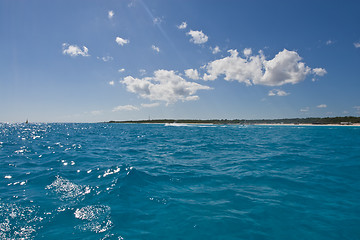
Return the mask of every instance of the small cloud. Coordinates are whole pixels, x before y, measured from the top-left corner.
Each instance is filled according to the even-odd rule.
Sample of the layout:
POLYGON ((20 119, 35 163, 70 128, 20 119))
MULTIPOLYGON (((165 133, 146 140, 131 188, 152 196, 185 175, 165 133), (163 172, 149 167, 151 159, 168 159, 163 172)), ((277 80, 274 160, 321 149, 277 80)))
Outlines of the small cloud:
POLYGON ((144 69, 140 69, 139 72, 141 76, 142 74, 142 76, 146 74, 148 72, 144 69))
POLYGON ((198 71, 195 69, 188 69, 184 71, 186 76, 191 79, 196 80, 200 79, 198 71))
POLYGON ((316 107, 318 108, 326 108, 328 106, 325 104, 321 104, 316 107))
POLYGON ((108 84, 112 86, 116 83, 114 81, 110 81, 108 84))
POLYGON ((96 58, 105 62, 112 61, 113 59, 113 57, 109 56, 106 56, 102 57, 98 57, 96 58))
POLYGON ((125 71, 125 68, 120 68, 122 69, 118 69, 118 73, 119 71, 120 73, 125 71))
POLYGON ((252 49, 250 48, 246 48, 243 50, 243 54, 247 57, 251 55, 252 53, 252 49))
POLYGON ((108 18, 111 19, 113 18, 114 14, 115 13, 111 10, 109 11, 108 12, 108 18))
POLYGON ((159 53, 160 51, 159 47, 158 47, 154 45, 151 46, 151 47, 155 52, 159 53))
POLYGON ((142 104, 140 105, 144 108, 149 108, 156 107, 160 105, 161 104, 157 102, 155 103, 146 104, 142 104))
POLYGON ((210 47, 210 50, 212 50, 212 54, 216 54, 222 51, 220 50, 219 46, 217 46, 214 48, 210 47))
POLYGON ((102 113, 102 111, 96 110, 92 111, 91 110, 90 114, 95 115, 101 115, 102 113))
POLYGON ((327 72, 325 69, 321 68, 315 68, 313 69, 312 70, 313 74, 314 74, 318 76, 323 76, 328 73, 327 72))
POLYGON ((115 40, 118 44, 122 46, 129 43, 130 41, 128 39, 124 39, 120 37, 116 37, 116 40, 115 40))
POLYGON ((331 40, 327 40, 329 41, 326 41, 326 45, 331 45, 335 43, 335 42, 331 40))
POLYGON ((268 96, 286 96, 290 94, 291 93, 288 93, 282 90, 278 89, 272 89, 274 90, 270 90, 268 94, 268 96))
POLYGON ((185 21, 183 22, 179 25, 176 27, 179 29, 186 29, 187 28, 187 24, 185 21))
POLYGON ((88 48, 85 46, 83 46, 83 49, 82 49, 76 45, 70 45, 66 43, 63 43, 62 46, 64 55, 68 55, 72 57, 81 56, 87 57, 91 55, 88 54, 88 48))
POLYGON ((159 17, 157 17, 153 19, 153 23, 156 24, 161 24, 163 21, 163 19, 159 17))
POLYGON ((300 111, 303 112, 308 112, 309 111, 309 107, 303 107, 305 108, 301 108, 300 111))
POLYGON ((201 31, 195 31, 191 30, 186 34, 191 36, 190 42, 193 42, 195 44, 202 44, 207 42, 208 40, 208 36, 206 35, 201 31))
POLYGON ((356 48, 360 48, 360 42, 355 42, 353 43, 355 47, 356 48))
POLYGON ((120 105, 118 106, 113 108, 112 112, 123 111, 130 111, 137 110, 135 111, 139 110, 139 108, 135 106, 131 105, 120 105))

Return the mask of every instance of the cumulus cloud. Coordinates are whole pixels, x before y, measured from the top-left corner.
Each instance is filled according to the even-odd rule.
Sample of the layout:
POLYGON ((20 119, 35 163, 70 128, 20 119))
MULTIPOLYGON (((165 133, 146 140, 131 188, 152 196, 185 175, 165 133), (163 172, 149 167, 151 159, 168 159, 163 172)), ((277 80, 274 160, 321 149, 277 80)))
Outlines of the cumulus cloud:
POLYGON ((239 54, 237 50, 229 50, 230 56, 210 62, 206 66, 207 73, 205 73, 203 79, 206 80, 213 80, 217 79, 219 75, 225 75, 224 79, 228 81, 236 81, 244 83, 247 85, 256 85, 279 86, 286 84, 295 84, 304 80, 307 75, 311 74, 315 74, 320 76, 325 74, 327 70, 320 68, 312 69, 301 62, 302 59, 297 52, 285 49, 277 54, 272 60, 267 60, 261 50, 258 55, 251 55, 252 53, 251 49, 245 49, 244 52, 245 58, 242 58, 239 54))
POLYGON ((109 84, 110 85, 112 86, 116 83, 114 81, 110 81, 109 84))
POLYGON ((120 37, 116 37, 115 41, 118 42, 116 43, 122 46, 129 43, 130 41, 128 39, 124 39, 120 37))
POLYGON ((328 106, 325 104, 321 104, 316 107, 318 108, 326 108, 328 106))
POLYGON ((179 29, 186 29, 187 27, 187 23, 186 22, 182 22, 181 24, 176 27, 179 29))
POLYGON ((82 49, 76 45, 70 45, 66 43, 63 43, 62 45, 63 53, 64 55, 68 55, 72 57, 81 56, 87 57, 91 55, 88 54, 88 48, 85 46, 84 45, 82 49))
POLYGON ((290 94, 282 90, 278 89, 272 89, 274 90, 270 90, 268 94, 268 96, 286 96, 290 94))
POLYGON ((149 108, 156 107, 160 105, 160 103, 156 102, 155 103, 143 104, 141 104, 141 107, 145 108, 149 108))
POLYGON ((191 79, 196 80, 200 79, 198 71, 195 69, 188 69, 184 71, 186 76, 191 79))
POLYGON ((151 47, 154 51, 159 53, 160 51, 159 47, 158 47, 154 45, 151 46, 151 47))
POLYGON ((121 105, 114 107, 112 111, 112 112, 121 111, 130 111, 139 110, 139 108, 135 106, 131 105, 121 105))
POLYGON ((221 51, 219 47, 220 46, 216 46, 213 48, 210 47, 210 51, 211 50, 213 54, 216 54, 220 52, 221 51))
POLYGON ((125 68, 120 68, 122 69, 118 69, 118 72, 124 72, 125 70, 125 68))
POLYGON ((252 53, 252 49, 250 48, 246 48, 243 50, 243 54, 247 57, 251 55, 252 53))
POLYGON ((208 40, 208 36, 207 36, 201 31, 195 31, 191 30, 186 34, 188 35, 192 36, 191 37, 190 41, 194 43, 195 44, 202 44, 207 42, 208 40))
POLYGON ((325 69, 321 68, 315 68, 311 70, 313 71, 312 72, 316 75, 321 76, 323 76, 328 73, 327 72, 325 69))
POLYGON ((126 77, 120 82, 127 86, 126 87, 127 91, 137 94, 141 97, 147 99, 154 101, 163 101, 169 104, 174 103, 178 101, 186 101, 197 100, 200 98, 195 94, 199 90, 207 90, 211 89, 210 87, 187 81, 173 71, 163 70, 158 70, 154 72, 154 77, 136 78, 129 76, 126 77))
POLYGON ((356 48, 360 48, 360 42, 354 42, 354 47, 356 48))
POLYGON ((111 10, 109 11, 108 12, 108 18, 111 19, 113 18, 114 14, 115 13, 111 10))

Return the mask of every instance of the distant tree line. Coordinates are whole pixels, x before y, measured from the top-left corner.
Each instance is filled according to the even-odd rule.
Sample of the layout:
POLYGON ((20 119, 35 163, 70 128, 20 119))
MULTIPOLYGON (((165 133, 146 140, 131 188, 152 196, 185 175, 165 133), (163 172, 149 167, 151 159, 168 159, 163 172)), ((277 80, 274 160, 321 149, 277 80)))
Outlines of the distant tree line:
POLYGON ((343 124, 360 123, 360 117, 347 116, 345 117, 333 117, 317 118, 313 117, 307 118, 296 118, 274 119, 259 119, 255 120, 235 119, 232 120, 224 119, 196 120, 197 119, 177 119, 179 120, 171 119, 160 119, 148 120, 126 121, 109 121, 109 123, 159 123, 163 124, 168 123, 177 123, 210 124, 217 124, 221 125, 232 124, 288 124, 343 124))

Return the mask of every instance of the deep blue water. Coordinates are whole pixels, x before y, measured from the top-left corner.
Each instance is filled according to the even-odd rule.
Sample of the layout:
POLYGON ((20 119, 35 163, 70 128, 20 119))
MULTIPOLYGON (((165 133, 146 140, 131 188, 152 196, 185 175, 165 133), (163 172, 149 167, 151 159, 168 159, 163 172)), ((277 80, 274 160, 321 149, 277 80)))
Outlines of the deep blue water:
POLYGON ((296 126, 177 126, 124 124, 0 124, 0 239, 281 239, 360 239, 360 127, 296 126))

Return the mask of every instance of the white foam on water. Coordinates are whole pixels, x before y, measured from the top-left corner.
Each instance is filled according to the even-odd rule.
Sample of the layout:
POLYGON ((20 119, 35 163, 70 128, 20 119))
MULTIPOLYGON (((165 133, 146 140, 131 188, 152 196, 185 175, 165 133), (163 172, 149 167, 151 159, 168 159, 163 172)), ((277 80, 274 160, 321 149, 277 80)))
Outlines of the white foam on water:
POLYGON ((101 233, 106 231, 110 228, 111 228, 113 224, 110 218, 110 212, 111 210, 109 206, 103 205, 89 205, 91 206, 87 206, 80 208, 76 209, 74 213, 75 218, 85 221, 86 223, 78 226, 77 229, 78 228, 84 231, 92 231, 97 233, 101 233))
POLYGON ((33 239, 37 229, 39 228, 38 224, 42 221, 42 218, 37 217, 37 212, 35 206, 29 207, 23 207, 16 204, 8 204, 0 203, 0 239, 33 239))
POLYGON ((52 183, 50 185, 46 186, 46 189, 52 190, 54 192, 58 195, 61 200, 73 200, 80 196, 82 196, 90 193, 91 192, 91 188, 87 186, 78 185, 66 179, 59 176, 56 176, 56 180, 52 183))

